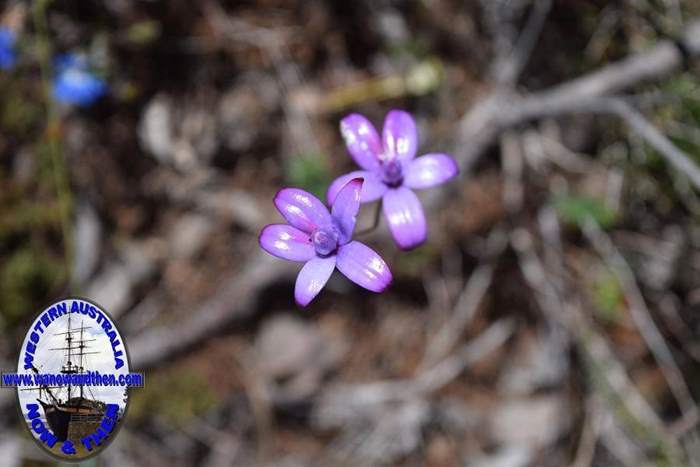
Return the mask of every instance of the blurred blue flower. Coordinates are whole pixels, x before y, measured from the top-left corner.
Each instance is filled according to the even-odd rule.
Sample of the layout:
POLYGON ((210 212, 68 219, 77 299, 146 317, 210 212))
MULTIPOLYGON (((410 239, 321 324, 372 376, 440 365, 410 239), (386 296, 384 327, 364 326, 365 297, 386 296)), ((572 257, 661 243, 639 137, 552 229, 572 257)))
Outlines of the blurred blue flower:
POLYGON ((16 40, 16 36, 13 31, 5 27, 0 27, 0 69, 6 70, 14 66, 17 59, 15 48, 16 40))
POLYGON ((73 53, 66 53, 55 58, 54 63, 56 74, 53 81, 53 95, 56 100, 63 103, 72 104, 85 107, 91 105, 106 93, 108 88, 106 82, 97 76, 91 71, 90 66, 86 57, 82 55, 73 53))

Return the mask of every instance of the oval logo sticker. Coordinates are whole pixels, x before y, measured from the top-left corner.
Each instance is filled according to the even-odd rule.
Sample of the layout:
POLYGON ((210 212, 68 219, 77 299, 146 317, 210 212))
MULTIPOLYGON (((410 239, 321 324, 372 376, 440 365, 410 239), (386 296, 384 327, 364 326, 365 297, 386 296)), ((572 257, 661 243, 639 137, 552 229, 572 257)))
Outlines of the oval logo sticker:
POLYGON ((3 373, 3 387, 16 386, 22 416, 33 438, 41 448, 51 455, 65 461, 78 462, 98 454, 116 437, 128 406, 129 387, 143 387, 143 374, 130 372, 128 353, 122 336, 106 311, 94 303, 82 298, 69 298, 50 305, 37 316, 26 335, 20 353, 16 373, 3 373))

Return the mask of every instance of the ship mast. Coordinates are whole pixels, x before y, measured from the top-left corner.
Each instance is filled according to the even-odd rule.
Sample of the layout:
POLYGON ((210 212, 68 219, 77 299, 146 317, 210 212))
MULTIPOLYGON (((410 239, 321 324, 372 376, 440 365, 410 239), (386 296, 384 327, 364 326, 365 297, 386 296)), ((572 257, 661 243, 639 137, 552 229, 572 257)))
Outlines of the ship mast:
MULTIPOLYGON (((84 347, 85 347, 83 335, 84 327, 84 323, 85 322, 81 321, 80 333, 79 348, 80 352, 79 357, 79 370, 81 373, 84 372, 83 362, 84 352, 84 347)), ((83 385, 81 384, 79 388, 80 390, 80 399, 83 400, 83 385)))
MULTIPOLYGON (((66 338, 67 348, 67 368, 63 369, 62 373, 67 374, 73 373, 72 368, 72 345, 71 345, 73 338, 71 331, 71 316, 69 313, 68 318, 68 326, 66 338)), ((71 400, 71 386, 72 385, 68 384, 67 389, 67 402, 71 400)))
MULTIPOLYGON (((96 354, 101 352, 86 352, 84 348, 87 348, 86 342, 94 341, 97 339, 84 339, 84 330, 91 327, 85 327, 82 321, 79 329, 73 330, 71 323, 71 316, 69 313, 67 331, 54 335, 65 335, 66 346, 61 348, 54 348, 49 350, 61 350, 66 351, 66 364, 61 367, 61 374, 68 375, 84 373, 84 356, 88 354, 96 354), (74 356, 78 358, 77 364, 72 363, 74 356), (75 350, 79 350, 77 354, 73 354, 75 350), (79 332, 79 336, 73 336, 79 332)), ((67 384, 67 397, 66 404, 72 399, 73 385, 67 384)), ((78 384, 79 389, 80 401, 84 396, 84 385, 78 384)))

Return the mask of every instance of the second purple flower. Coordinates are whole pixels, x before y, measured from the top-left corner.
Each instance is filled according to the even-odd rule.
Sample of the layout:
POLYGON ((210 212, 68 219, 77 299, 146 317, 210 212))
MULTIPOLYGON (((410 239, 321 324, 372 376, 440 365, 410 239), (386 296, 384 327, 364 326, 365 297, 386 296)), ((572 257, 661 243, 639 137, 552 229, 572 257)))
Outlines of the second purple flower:
POLYGON ((448 154, 432 153, 415 158, 418 144, 417 128, 412 116, 406 112, 392 109, 385 118, 381 139, 374 127, 363 115, 351 114, 341 121, 340 128, 348 149, 354 160, 363 170, 353 171, 338 178, 330 186, 327 193, 328 202, 332 203, 342 188, 349 180, 359 177, 364 180, 360 201, 364 203, 382 199, 382 207, 392 235, 399 247, 405 250, 415 248, 427 239, 427 227, 422 205, 412 190, 432 187, 448 181, 458 173, 458 165, 448 154))

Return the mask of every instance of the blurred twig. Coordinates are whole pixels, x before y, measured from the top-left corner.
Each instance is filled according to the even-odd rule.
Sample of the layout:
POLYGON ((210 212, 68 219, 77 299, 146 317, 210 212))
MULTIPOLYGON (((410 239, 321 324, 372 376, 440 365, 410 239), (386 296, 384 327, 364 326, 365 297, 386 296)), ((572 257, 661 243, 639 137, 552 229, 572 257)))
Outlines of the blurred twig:
POLYGON ((533 51, 552 6, 552 0, 535 0, 525 25, 523 29, 509 54, 501 60, 496 60, 496 69, 494 73, 498 82, 502 84, 512 85, 516 83, 533 51))
POLYGON ((700 344, 694 336, 692 330, 683 321, 680 315, 678 307, 678 297, 668 292, 661 299, 657 301, 657 307, 666 327, 674 336, 679 342, 685 352, 693 359, 697 362, 700 362, 700 344))
POLYGON ((700 170, 690 157, 678 148, 635 109, 622 98, 612 96, 605 98, 592 98, 584 99, 574 102, 562 102, 555 106, 545 101, 531 101, 527 111, 539 116, 553 115, 565 113, 606 113, 615 115, 623 119, 625 123, 655 149, 675 168, 682 174, 688 177, 695 187, 700 190, 700 170))
POLYGON ((467 368, 503 345, 514 331, 515 325, 512 319, 501 319, 490 326, 476 337, 431 367, 420 371, 412 378, 407 378, 365 383, 334 385, 325 390, 315 406, 315 423, 322 428, 340 428, 342 432, 338 447, 333 447, 332 452, 353 453, 356 458, 364 458, 363 465, 389 462, 412 452, 419 445, 425 423, 429 421, 431 402, 429 396, 454 380, 467 368))
POLYGON ((642 83, 660 79, 681 68, 686 60, 700 56, 700 21, 696 20, 689 23, 678 41, 662 40, 649 50, 633 54, 625 59, 605 66, 580 77, 528 96, 524 96, 512 88, 502 86, 497 88, 471 108, 461 119, 454 153, 458 158, 462 167, 462 174, 466 174, 481 155, 495 142, 504 130, 537 118, 570 112, 581 101, 610 95, 642 83))
POLYGON ((174 356, 223 331, 227 326, 250 317, 255 311, 261 292, 274 283, 293 276, 294 264, 279 261, 262 252, 256 252, 240 272, 233 274, 229 279, 224 281, 218 293, 211 299, 192 311, 189 318, 170 325, 166 325, 148 330, 129 338, 129 349, 132 356, 132 366, 141 370, 151 368, 163 362, 172 360, 174 356))
POLYGON ((407 400, 426 395, 440 389, 458 377, 465 369, 502 345, 512 334, 514 330, 514 322, 510 319, 501 319, 490 326, 477 336, 442 360, 431 367, 421 371, 413 378, 344 385, 332 389, 328 394, 335 401, 332 405, 371 407, 372 405, 391 401, 407 400))
POLYGON ((572 293, 572 288, 566 285, 561 252, 551 246, 559 242, 553 237, 543 244, 552 253, 547 256, 559 264, 545 264, 535 250, 533 236, 526 229, 519 229, 513 236, 512 245, 518 255, 522 272, 544 313, 561 324, 575 342, 589 370, 592 385, 615 411, 616 419, 634 436, 656 450, 660 457, 672 465, 685 465, 680 460, 682 451, 676 440, 668 434, 660 418, 639 392, 630 379, 623 365, 615 356, 604 337, 597 331, 581 308, 580 300, 566 295, 572 293))
POLYGON ((585 411, 582 431, 574 459, 568 467, 591 467, 595 452, 595 448, 600 432, 600 417, 601 405, 598 397, 592 396, 587 398, 585 405, 585 411))
POLYGON ((420 393, 430 393, 443 387, 459 375, 466 367, 475 363, 485 355, 495 350, 508 340, 515 328, 514 322, 509 319, 502 319, 492 325, 476 337, 455 352, 432 367, 419 374, 415 380, 406 386, 408 390, 412 389, 420 393))
POLYGON ((299 106, 293 106, 289 97, 294 90, 302 86, 305 82, 303 74, 292 58, 285 35, 277 30, 251 25, 244 21, 229 15, 217 0, 209 0, 204 3, 204 10, 210 24, 220 35, 232 41, 244 41, 250 45, 258 48, 268 56, 276 72, 279 87, 285 96, 282 102, 291 144, 293 149, 292 154, 320 154, 320 146, 313 130, 311 121, 305 109, 299 106))
POLYGON ((507 244, 506 237, 503 230, 496 228, 490 237, 488 243, 493 247, 489 258, 478 265, 460 294, 449 318, 439 330, 432 336, 428 343, 423 360, 420 365, 421 369, 429 368, 447 355, 457 342, 466 328, 473 318, 482 300, 491 284, 495 267, 494 263, 507 244))
POLYGON ((521 146, 521 137, 514 131, 505 131, 500 139, 501 159, 504 176, 503 201, 505 206, 509 213, 514 214, 518 213, 521 209, 524 198, 525 191, 523 182, 524 162, 523 152, 521 146))
POLYGON ((698 408, 682 375, 665 340, 656 326, 652 318, 637 284, 633 272, 627 262, 608 236, 600 229, 594 221, 588 221, 584 226, 584 234, 599 254, 611 268, 618 279, 627 297, 630 313, 636 326, 658 364, 667 381, 672 392, 685 418, 697 417, 698 408))

